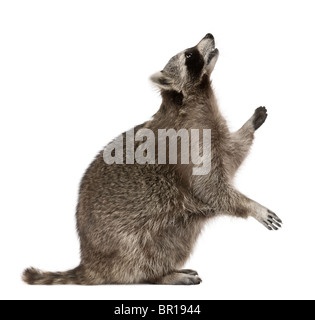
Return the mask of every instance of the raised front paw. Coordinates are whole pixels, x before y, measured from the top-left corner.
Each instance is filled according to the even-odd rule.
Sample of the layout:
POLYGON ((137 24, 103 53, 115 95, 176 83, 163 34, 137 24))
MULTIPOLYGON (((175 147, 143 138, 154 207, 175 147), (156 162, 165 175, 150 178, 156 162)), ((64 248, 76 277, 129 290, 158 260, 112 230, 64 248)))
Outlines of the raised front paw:
POLYGON ((256 109, 253 118, 253 125, 255 130, 257 130, 265 121, 268 115, 267 113, 267 109, 264 107, 260 107, 256 109))

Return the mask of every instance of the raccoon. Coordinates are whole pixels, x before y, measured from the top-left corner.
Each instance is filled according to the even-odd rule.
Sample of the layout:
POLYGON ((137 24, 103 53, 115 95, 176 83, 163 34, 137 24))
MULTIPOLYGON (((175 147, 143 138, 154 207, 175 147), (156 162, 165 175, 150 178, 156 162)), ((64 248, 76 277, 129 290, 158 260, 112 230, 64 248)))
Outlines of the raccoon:
POLYGON ((245 196, 233 187, 233 177, 248 154, 254 138, 254 133, 267 119, 267 111, 265 107, 258 107, 249 120, 236 132, 230 132, 225 119, 220 112, 210 79, 211 74, 216 64, 219 54, 213 34, 207 34, 198 44, 175 55, 167 64, 163 70, 154 74, 150 79, 160 90, 162 101, 160 108, 151 120, 134 128, 135 132, 144 128, 157 132, 160 129, 211 129, 211 144, 205 146, 201 145, 202 152, 211 151, 211 169, 208 174, 194 175, 192 162, 185 164, 105 164, 103 157, 103 151, 99 153, 84 175, 80 187, 76 216, 81 249, 81 264, 76 268, 66 272, 44 272, 31 268, 24 271, 23 279, 26 283, 34 285, 73 284, 84 285, 125 284, 141 284, 194 285, 202 283, 196 271, 182 268, 193 250, 196 240, 206 222, 210 219, 219 215, 229 215, 242 218, 253 217, 270 230, 276 230, 281 227, 282 222, 274 212, 245 196))

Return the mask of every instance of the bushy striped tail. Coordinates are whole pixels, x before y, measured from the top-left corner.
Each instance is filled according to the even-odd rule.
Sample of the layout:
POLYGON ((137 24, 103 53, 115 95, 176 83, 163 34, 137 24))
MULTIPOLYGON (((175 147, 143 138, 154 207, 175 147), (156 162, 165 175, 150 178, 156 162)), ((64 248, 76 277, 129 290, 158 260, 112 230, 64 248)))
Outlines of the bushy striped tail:
POLYGON ((29 268, 24 271, 22 278, 25 283, 32 285, 56 285, 79 284, 83 284, 82 273, 81 267, 80 266, 72 270, 64 272, 46 272, 33 268, 29 268))

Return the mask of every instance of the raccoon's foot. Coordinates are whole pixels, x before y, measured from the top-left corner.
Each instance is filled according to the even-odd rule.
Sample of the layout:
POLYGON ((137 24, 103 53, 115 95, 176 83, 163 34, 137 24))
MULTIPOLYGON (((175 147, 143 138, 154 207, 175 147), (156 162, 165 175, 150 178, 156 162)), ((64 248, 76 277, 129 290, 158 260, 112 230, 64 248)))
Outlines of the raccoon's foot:
MULTIPOLYGON (((173 285, 197 285, 201 283, 202 281, 198 276, 191 274, 187 273, 183 273, 181 269, 180 271, 176 272, 174 272, 168 275, 161 278, 155 282, 156 284, 173 285)), ((191 271, 193 270, 188 270, 191 271)))
POLYGON ((180 269, 182 270, 178 270, 175 272, 180 273, 187 274, 195 276, 198 276, 198 274, 195 270, 187 269, 180 269))
POLYGON ((252 119, 253 121, 253 125, 255 130, 257 130, 265 121, 268 115, 267 113, 267 109, 264 107, 260 107, 256 109, 252 119))
POLYGON ((255 218, 261 223, 269 230, 277 230, 282 227, 282 222, 280 218, 273 212, 263 207, 258 209, 255 214, 254 217, 255 218))

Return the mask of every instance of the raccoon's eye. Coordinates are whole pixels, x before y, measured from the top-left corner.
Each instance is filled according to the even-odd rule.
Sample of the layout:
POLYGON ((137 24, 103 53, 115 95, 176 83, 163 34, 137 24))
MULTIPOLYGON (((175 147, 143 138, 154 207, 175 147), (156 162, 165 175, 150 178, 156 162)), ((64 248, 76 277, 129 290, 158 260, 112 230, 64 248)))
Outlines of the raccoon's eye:
POLYGON ((188 59, 192 57, 192 53, 190 52, 189 52, 185 53, 186 60, 187 59, 188 59))

